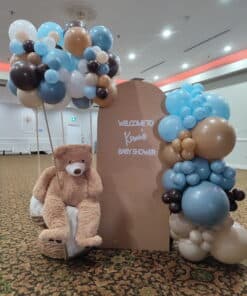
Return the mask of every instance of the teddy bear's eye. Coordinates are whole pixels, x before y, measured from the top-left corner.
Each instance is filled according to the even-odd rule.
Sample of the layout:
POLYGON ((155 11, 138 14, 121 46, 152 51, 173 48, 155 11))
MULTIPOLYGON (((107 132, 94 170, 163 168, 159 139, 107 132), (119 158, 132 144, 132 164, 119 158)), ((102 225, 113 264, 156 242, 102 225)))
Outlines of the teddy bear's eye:
POLYGON ((86 160, 81 160, 82 163, 86 162, 84 161, 86 160))

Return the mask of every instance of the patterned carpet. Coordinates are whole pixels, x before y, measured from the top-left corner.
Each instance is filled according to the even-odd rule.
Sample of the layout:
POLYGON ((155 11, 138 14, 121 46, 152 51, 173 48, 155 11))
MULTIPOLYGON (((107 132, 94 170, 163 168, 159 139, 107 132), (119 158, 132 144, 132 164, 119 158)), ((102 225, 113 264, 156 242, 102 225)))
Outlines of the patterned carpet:
MULTIPOLYGON (((37 176, 37 162, 35 156, 1 156, 0 161, 0 283, 0 295, 81 295, 126 296, 137 295, 144 296, 167 295, 173 296, 178 295, 230 295, 247 295, 247 267, 243 265, 228 266, 221 264, 210 258, 205 262, 198 264, 192 264, 179 257, 176 248, 170 253, 122 250, 93 250, 86 256, 66 262, 49 259, 40 255, 35 242, 40 229, 29 220, 28 211, 31 188, 37 176)), ((236 219, 247 226, 247 201, 244 201, 236 215, 236 219)), ((247 190, 246 182, 247 172, 240 171, 238 179, 239 186, 247 190)), ((50 164, 49 156, 42 156, 42 168, 50 164)))

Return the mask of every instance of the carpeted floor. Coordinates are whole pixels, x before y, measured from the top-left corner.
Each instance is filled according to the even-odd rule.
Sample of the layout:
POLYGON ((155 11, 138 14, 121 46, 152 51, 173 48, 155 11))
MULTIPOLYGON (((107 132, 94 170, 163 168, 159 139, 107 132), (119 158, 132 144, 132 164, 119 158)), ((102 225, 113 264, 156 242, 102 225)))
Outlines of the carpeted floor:
MULTIPOLYGON (((184 260, 178 255, 176 248, 170 253, 122 250, 93 250, 87 256, 74 259, 68 262, 59 261, 46 258, 39 254, 35 241, 40 229, 30 221, 28 213, 30 194, 32 187, 37 176, 36 156, 1 156, 0 162, 0 295, 83 295, 126 296, 136 295, 144 296, 167 295, 205 295, 209 296, 218 295, 247 295, 247 265, 226 266, 211 259, 199 264, 193 264, 184 260)), ((247 201, 245 200, 241 205, 239 210, 235 215, 236 219, 247 226, 247 201)), ((247 172, 239 171, 238 186, 247 191, 247 172)), ((42 156, 42 168, 50 164, 49 156, 42 156)))

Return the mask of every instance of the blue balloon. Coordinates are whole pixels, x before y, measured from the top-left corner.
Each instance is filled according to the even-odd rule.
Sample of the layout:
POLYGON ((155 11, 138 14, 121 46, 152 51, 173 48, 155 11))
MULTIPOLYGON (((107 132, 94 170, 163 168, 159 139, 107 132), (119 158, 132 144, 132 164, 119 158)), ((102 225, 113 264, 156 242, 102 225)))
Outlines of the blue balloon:
POLYGON ((7 83, 7 86, 9 90, 10 90, 12 94, 16 96, 17 94, 17 88, 11 79, 9 79, 7 83))
POLYGON ((189 115, 185 117, 183 121, 183 126, 187 129, 192 129, 194 126, 195 128, 195 126, 197 122, 195 117, 191 115, 189 115))
POLYGON ((173 180, 175 184, 176 185, 182 188, 184 188, 184 187, 186 184, 186 180, 185 175, 181 173, 178 173, 174 176, 173 180))
POLYGON ((169 142, 171 142, 178 137, 180 132, 183 130, 184 130, 180 117, 174 115, 170 115, 165 117, 159 122, 158 128, 158 132, 161 138, 166 141, 169 142))
POLYGON ((174 181, 176 174, 172 171, 174 170, 170 169, 163 174, 162 179, 162 183, 163 187, 167 190, 173 189, 182 190, 184 189, 184 184, 178 184, 174 182, 174 181))
POLYGON ((197 185, 200 181, 200 176, 198 174, 194 173, 192 174, 190 174, 186 176, 186 181, 190 186, 194 186, 197 185))
POLYGON ((104 26, 96 26, 92 28, 91 29, 89 32, 90 37, 91 35, 92 44, 95 46, 99 46, 102 50, 106 51, 110 50, 113 44, 113 38, 112 34, 110 30, 104 26))
POLYGON ((88 109, 90 106, 90 101, 87 97, 83 97, 81 98, 72 98, 72 101, 75 106, 80 109, 88 109))
POLYGON ((201 180, 207 180, 211 172, 210 169, 208 161, 206 159, 200 158, 199 157, 192 160, 196 168, 195 172, 199 175, 201 180))
POLYGON ((203 85, 199 83, 195 83, 194 85, 193 83, 193 90, 196 90, 201 92, 205 91, 205 89, 203 85))
POLYGON ((184 193, 182 199, 182 209, 185 216, 187 218, 192 222, 198 225, 209 227, 211 227, 220 223, 225 219, 229 212, 229 201, 227 196, 225 192, 218 186, 206 181, 204 181, 198 185, 191 187, 187 188, 184 193))
POLYGON ((236 170, 230 167, 225 167, 223 174, 224 177, 228 179, 230 179, 235 178, 236 174, 236 170))
POLYGON ((57 71, 50 69, 46 71, 44 77, 46 81, 47 82, 53 84, 57 83, 59 79, 59 75, 57 71))
POLYGON ((222 182, 223 182, 223 178, 220 174, 212 173, 211 172, 209 180, 213 183, 217 185, 221 186, 222 182))
POLYGON ((65 84, 59 81, 58 82, 54 84, 50 84, 45 81, 41 81, 40 85, 38 89, 38 93, 42 100, 45 102, 49 104, 56 104, 63 100, 63 97, 64 99, 66 92, 65 84))
POLYGON ((184 82, 181 87, 183 89, 190 93, 193 91, 193 85, 189 84, 191 83, 184 82))
POLYGON ((96 96, 96 87, 92 86, 86 86, 84 89, 84 93, 87 98, 90 99, 94 99, 96 96))
POLYGON ((207 104, 209 104, 210 105, 212 109, 211 116, 221 117, 227 120, 230 118, 230 109, 228 103, 224 101, 224 99, 219 96, 215 94, 207 94, 206 96, 207 100, 207 104))
POLYGON ((191 105, 193 108, 194 109, 199 108, 197 107, 201 107, 202 103, 199 96, 196 97, 191 100, 191 105))
POLYGON ((182 108, 180 114, 181 117, 184 118, 187 116, 191 115, 192 113, 192 111, 190 107, 186 106, 182 108))
POLYGON ((223 179, 221 185, 221 187, 225 190, 231 190, 234 186, 236 181, 235 178, 230 179, 224 178, 223 179))
POLYGON ((16 39, 12 40, 11 40, 9 45, 9 49, 12 54, 21 55, 26 52, 24 51, 26 50, 24 50, 22 42, 21 42, 18 40, 14 40, 16 39))
POLYGON ((92 47, 89 47, 85 49, 83 54, 83 58, 87 60, 88 61, 95 60, 96 58, 96 54, 92 47))
POLYGON ((34 49, 37 54, 41 56, 45 56, 48 52, 48 48, 46 44, 40 41, 36 41, 34 44, 34 49))
POLYGON ((165 102, 165 105, 167 112, 173 115, 180 115, 182 108, 189 105, 190 97, 189 93, 182 89, 180 89, 171 92, 167 94, 165 102))
POLYGON ((212 171, 218 174, 224 173, 223 172, 225 169, 225 165, 224 161, 220 160, 216 160, 216 161, 211 162, 210 167, 212 171))
POLYGON ((181 172, 181 167, 182 163, 181 162, 177 162, 173 167, 174 172, 178 173, 181 172))
POLYGON ((110 70, 109 65, 107 64, 101 64, 99 68, 99 74, 101 75, 108 74, 110 70))
POLYGON ((187 175, 193 173, 195 170, 195 166, 192 161, 185 161, 181 163, 181 169, 183 173, 187 175))
POLYGON ((69 71, 71 71, 73 67, 72 64, 72 59, 70 55, 64 51, 59 49, 54 48, 54 49, 51 50, 43 57, 42 62, 46 64, 51 68, 57 70, 62 66, 63 67, 69 71))
POLYGON ((58 24, 54 22, 45 22, 38 28, 37 33, 38 38, 41 39, 48 36, 50 32, 52 32, 54 31, 58 33, 59 37, 59 39, 58 43, 61 47, 63 44, 63 31, 62 27, 58 24))
POLYGON ((200 121, 207 117, 207 113, 204 107, 199 107, 195 109, 193 114, 197 121, 200 121))

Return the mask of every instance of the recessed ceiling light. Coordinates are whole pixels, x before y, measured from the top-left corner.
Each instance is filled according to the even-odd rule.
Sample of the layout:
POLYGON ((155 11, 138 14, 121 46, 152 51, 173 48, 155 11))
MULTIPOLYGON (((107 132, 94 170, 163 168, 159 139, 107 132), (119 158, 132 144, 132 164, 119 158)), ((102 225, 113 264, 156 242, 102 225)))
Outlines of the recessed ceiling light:
POLYGON ((134 60, 136 58, 136 54, 134 53, 129 53, 128 56, 129 61, 130 60, 134 60))
POLYGON ((158 74, 157 76, 156 74, 153 78, 154 81, 157 81, 159 78, 158 74))
POLYGON ((162 37, 166 39, 168 39, 172 34, 172 33, 171 29, 164 29, 162 32, 162 37))
POLYGON ((185 69, 183 70, 188 69, 189 65, 188 63, 183 63, 181 67, 183 68, 181 69, 185 69))
POLYGON ((225 51, 223 52, 229 52, 233 49, 232 48, 230 45, 226 45, 223 50, 225 51))
POLYGON ((227 4, 231 2, 233 0, 220 0, 218 1, 222 4, 227 4))

